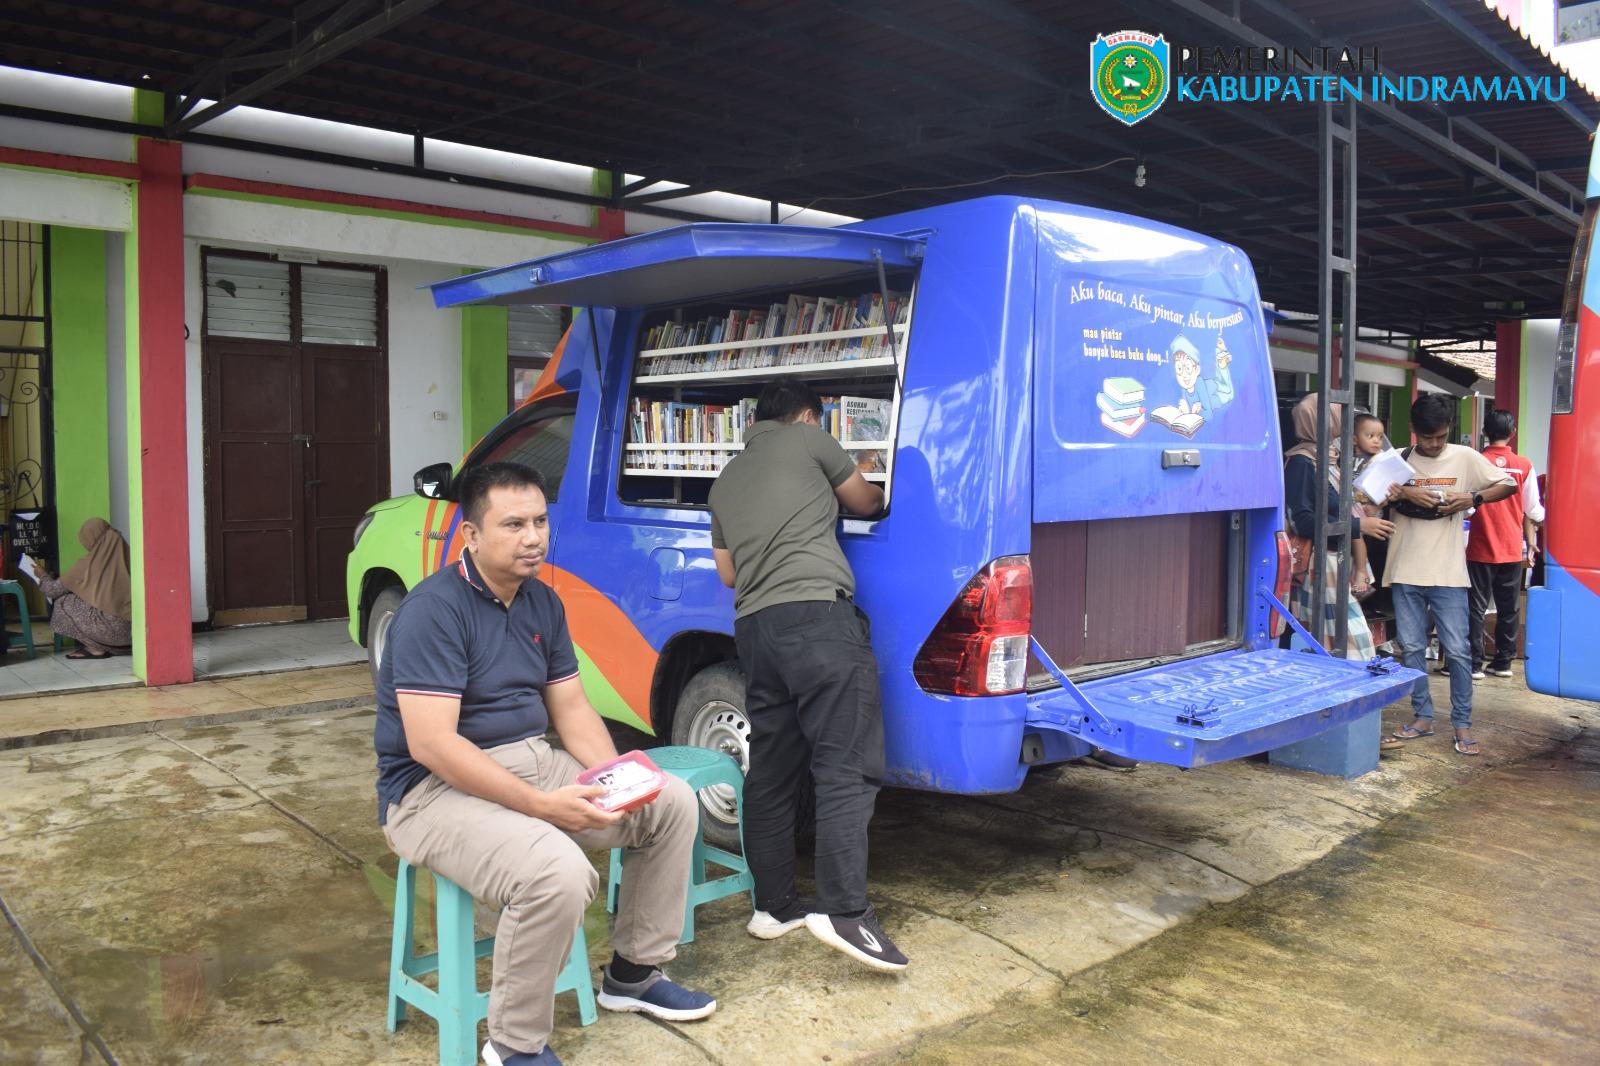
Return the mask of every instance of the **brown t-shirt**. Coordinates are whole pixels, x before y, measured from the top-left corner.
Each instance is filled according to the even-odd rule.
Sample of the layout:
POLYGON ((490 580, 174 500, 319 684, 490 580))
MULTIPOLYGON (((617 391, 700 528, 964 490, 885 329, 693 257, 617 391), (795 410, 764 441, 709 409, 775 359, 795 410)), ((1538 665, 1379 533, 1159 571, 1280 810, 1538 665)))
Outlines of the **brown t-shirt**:
POLYGON ((837 441, 814 425, 766 420, 752 424, 745 432, 745 448, 719 473, 710 493, 713 547, 729 549, 735 566, 735 617, 743 617, 769 606, 787 602, 832 601, 840 591, 854 594, 853 574, 838 543, 835 528, 840 508, 834 489, 850 478, 857 468, 837 441))
MULTIPOLYGON (((1385 587, 1396 583, 1441 587, 1469 587, 1470 583, 1466 561, 1466 542, 1463 524, 1465 512, 1436 519, 1412 518, 1390 511, 1396 528, 1390 539, 1384 574, 1385 587)), ((1418 472, 1415 484, 1434 491, 1476 493, 1512 479, 1471 448, 1447 444, 1438 457, 1429 459, 1413 448, 1407 462, 1418 472)))

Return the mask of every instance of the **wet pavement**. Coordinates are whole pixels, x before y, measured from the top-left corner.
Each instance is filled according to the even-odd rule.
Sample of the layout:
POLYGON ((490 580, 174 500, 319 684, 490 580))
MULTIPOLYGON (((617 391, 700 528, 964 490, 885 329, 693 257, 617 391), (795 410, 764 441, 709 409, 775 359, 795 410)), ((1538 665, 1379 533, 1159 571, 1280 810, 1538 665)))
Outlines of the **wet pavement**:
MULTIPOLYGON (((1590 1061, 1599 1031, 1600 916, 1596 912, 1600 713, 1592 706, 1528 694, 1519 681, 1479 685, 1481 760, 1456 757, 1443 737, 1414 745, 1356 782, 1323 778, 1248 761, 1188 772, 1152 766, 1124 775, 1075 766, 1035 775, 1017 795, 969 798, 886 792, 873 827, 873 895, 885 924, 914 962, 902 978, 867 973, 799 932, 766 944, 743 933, 748 904, 726 899, 698 911, 699 935, 671 969, 676 978, 716 993, 720 1011, 708 1022, 676 1028, 617 1014, 580 1029, 571 995, 559 997, 554 1046, 568 1063, 1220 1061, 1590 1061)), ((425 1017, 388 1034, 383 1016, 394 862, 375 824, 369 708, 205 727, 162 725, 153 732, 0 752, 0 1062, 4 1063, 435 1063, 435 1029, 425 1017)), ((606 918, 597 900, 586 923, 593 961, 607 957, 606 918)))

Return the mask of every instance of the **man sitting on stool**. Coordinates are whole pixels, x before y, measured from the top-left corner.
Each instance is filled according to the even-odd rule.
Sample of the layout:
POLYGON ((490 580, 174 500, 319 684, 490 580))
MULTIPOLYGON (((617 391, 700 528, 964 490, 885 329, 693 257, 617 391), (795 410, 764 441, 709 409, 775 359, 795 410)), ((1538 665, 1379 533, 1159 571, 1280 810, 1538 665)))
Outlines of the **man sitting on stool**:
POLYGON ((590 801, 605 789, 574 784, 578 773, 618 755, 604 724, 586 699, 560 598, 535 579, 549 542, 548 514, 541 476, 519 463, 494 463, 466 471, 457 486, 465 548, 459 561, 417 584, 394 615, 379 671, 377 725, 379 821, 394 852, 502 908, 496 937, 484 1061, 489 1066, 560 1066, 546 1042, 552 1028, 554 987, 599 879, 583 849, 626 848, 611 960, 604 970, 599 1006, 675 1021, 700 1020, 715 1011, 715 1000, 669 981, 658 967, 673 958, 682 929, 698 812, 694 793, 675 777, 653 802, 626 815, 604 812, 590 801), (565 750, 554 750, 543 737, 552 725, 565 750))

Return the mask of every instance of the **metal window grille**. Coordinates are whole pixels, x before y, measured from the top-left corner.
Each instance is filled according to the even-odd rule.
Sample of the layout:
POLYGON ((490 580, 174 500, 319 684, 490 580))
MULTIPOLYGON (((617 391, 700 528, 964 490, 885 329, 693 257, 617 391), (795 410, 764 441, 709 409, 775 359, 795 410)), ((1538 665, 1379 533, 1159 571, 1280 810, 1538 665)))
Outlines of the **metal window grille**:
POLYGON ((242 338, 275 341, 291 340, 290 264, 260 259, 244 259, 210 256, 206 260, 206 329, 209 336, 242 338))
POLYGON ((377 275, 370 271, 317 266, 304 266, 300 276, 301 340, 310 343, 374 347, 378 345, 378 308, 377 275))

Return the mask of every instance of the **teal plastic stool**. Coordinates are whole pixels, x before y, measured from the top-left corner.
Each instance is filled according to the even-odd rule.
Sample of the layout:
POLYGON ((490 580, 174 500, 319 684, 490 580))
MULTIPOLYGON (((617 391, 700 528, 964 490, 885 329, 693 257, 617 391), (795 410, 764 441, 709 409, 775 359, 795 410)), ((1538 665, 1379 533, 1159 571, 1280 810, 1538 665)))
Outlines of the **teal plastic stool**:
MULTIPOLYGON (((694 940, 694 913, 697 906, 738 893, 748 893, 754 907, 755 898, 753 877, 743 857, 707 844, 698 829, 689 873, 690 880, 681 945, 694 940), (708 860, 734 872, 728 875, 708 879, 707 865, 708 860)), ((737 762, 730 755, 695 746, 668 746, 649 749, 647 753, 658 767, 682 779, 697 792, 714 785, 727 785, 733 790, 742 841, 743 803, 743 774, 737 762)), ((611 853, 607 897, 607 911, 614 914, 618 904, 622 866, 622 849, 613 849, 611 853)))
MULTIPOLYGON (((413 925, 417 868, 402 859, 397 872, 388 1003, 387 1029, 394 1031, 405 1018, 407 1003, 434 1018, 439 1028, 439 1059, 441 1066, 476 1066, 479 1060, 478 1024, 487 1017, 489 994, 476 988, 476 960, 493 954, 494 936, 474 940, 474 901, 469 893, 445 877, 434 873, 438 952, 420 957, 414 954, 413 925), (437 990, 427 987, 418 977, 437 972, 437 990)), ((581 1025, 588 1026, 598 1019, 584 932, 580 923, 568 960, 557 979, 556 992, 577 992, 581 1025)))
POLYGON ((21 637, 27 648, 30 661, 36 655, 30 615, 25 594, 20 582, 13 580, 0 580, 0 604, 5 596, 14 597, 20 621, 21 637))

